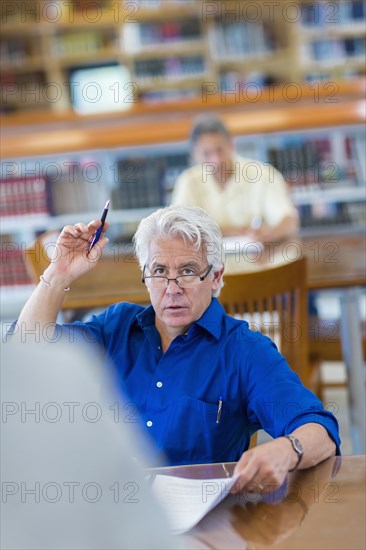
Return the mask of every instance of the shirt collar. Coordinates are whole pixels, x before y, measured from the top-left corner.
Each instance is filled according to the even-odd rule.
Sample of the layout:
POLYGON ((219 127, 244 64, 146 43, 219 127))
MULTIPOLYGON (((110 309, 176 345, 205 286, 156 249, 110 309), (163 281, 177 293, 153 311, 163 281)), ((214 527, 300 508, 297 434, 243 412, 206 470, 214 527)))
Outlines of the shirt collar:
POLYGON ((136 319, 139 325, 139 326, 143 328, 148 326, 155 325, 155 312, 152 306, 153 305, 151 305, 147 307, 142 311, 136 315, 136 319))
POLYGON ((205 310, 203 314, 194 324, 195 324, 203 328, 218 340, 220 339, 222 330, 222 322, 225 312, 222 306, 217 298, 213 298, 209 307, 205 310))
MULTIPOLYGON (((192 326, 196 325, 204 329, 218 340, 220 340, 222 328, 222 321, 225 311, 217 298, 213 298, 209 306, 198 320, 194 322, 192 326)), ((155 311, 151 305, 136 315, 136 320, 141 328, 147 327, 155 324, 155 311)))
MULTIPOLYGON (((234 172, 232 173, 231 174, 226 183, 223 189, 227 189, 228 187, 233 185, 241 181, 241 167, 242 169, 241 163, 243 159, 235 153, 232 158, 232 162, 234 166, 233 168, 234 172)), ((218 186, 219 186, 219 184, 216 179, 214 175, 210 172, 209 176, 214 183, 218 186)))

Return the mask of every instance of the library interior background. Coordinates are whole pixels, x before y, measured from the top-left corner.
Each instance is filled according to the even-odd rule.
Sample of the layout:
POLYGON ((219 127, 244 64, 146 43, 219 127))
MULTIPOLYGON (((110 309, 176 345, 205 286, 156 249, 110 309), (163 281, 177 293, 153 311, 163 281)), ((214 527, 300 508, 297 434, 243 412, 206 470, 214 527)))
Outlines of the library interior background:
MULTIPOLYGON (((366 1, 308 2, 168 0, 79 0, 1 1, 1 111, 2 145, 0 190, 1 196, 1 320, 4 325, 15 319, 36 281, 24 258, 27 247, 44 232, 59 230, 66 224, 98 218, 107 198, 111 199, 110 222, 110 253, 129 250, 131 239, 140 219, 160 206, 168 205, 177 176, 190 165, 188 136, 196 115, 213 112, 224 120, 233 136, 237 152, 244 157, 272 164, 283 174, 300 217, 300 237, 313 237, 314 241, 335 235, 358 236, 365 234, 365 28, 366 1)), ((318 314, 325 319, 339 317, 337 289, 317 295, 318 314)), ((365 317, 363 300, 361 316, 365 317)))

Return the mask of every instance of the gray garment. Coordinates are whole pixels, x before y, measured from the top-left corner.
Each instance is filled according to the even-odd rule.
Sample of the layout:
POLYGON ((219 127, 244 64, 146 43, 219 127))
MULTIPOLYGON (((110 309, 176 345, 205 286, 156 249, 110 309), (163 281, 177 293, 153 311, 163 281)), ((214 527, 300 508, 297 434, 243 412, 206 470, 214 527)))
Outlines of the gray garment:
POLYGON ((2 505, 1 510, 1 548, 5 550, 78 549, 173 549, 179 547, 179 539, 170 536, 162 513, 153 499, 147 486, 142 468, 141 454, 149 451, 147 445, 140 449, 132 425, 126 422, 126 410, 109 389, 101 394, 101 387, 108 388, 109 382, 99 363, 74 344, 50 344, 45 345, 5 344, 2 349, 1 376, 2 417, 1 456, 2 505))

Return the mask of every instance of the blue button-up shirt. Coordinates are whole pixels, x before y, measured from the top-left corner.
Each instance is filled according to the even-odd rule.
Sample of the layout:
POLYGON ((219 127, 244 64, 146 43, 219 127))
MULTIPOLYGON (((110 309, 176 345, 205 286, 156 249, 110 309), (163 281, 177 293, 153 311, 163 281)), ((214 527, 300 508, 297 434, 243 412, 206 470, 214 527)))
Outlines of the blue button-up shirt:
POLYGON ((145 308, 136 304, 119 303, 108 308, 103 314, 93 317, 90 322, 72 324, 73 331, 80 332, 86 340, 93 340, 102 346, 115 367, 118 383, 122 392, 130 399, 130 414, 135 420, 137 415, 155 442, 155 448, 165 456, 163 463, 175 465, 181 464, 237 461, 248 447, 251 435, 262 428, 274 438, 287 434, 306 422, 316 422, 324 426, 339 449, 338 425, 334 416, 324 409, 317 397, 304 387, 271 340, 258 332, 251 331, 247 322, 235 319, 226 314, 215 297, 200 319, 192 324, 186 334, 179 335, 172 342, 167 351, 163 354, 160 336, 155 326, 155 313, 152 306, 145 308), (218 409, 220 399, 222 403, 221 414, 218 409))

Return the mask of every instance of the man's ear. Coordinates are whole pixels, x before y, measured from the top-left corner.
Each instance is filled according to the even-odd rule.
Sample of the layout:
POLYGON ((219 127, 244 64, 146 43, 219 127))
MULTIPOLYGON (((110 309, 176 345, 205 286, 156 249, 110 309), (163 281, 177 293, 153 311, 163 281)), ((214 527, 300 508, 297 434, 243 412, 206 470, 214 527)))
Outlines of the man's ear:
POLYGON ((216 291, 219 287, 219 284, 223 275, 224 271, 224 267, 221 268, 221 269, 214 272, 214 277, 212 281, 212 290, 216 291))

